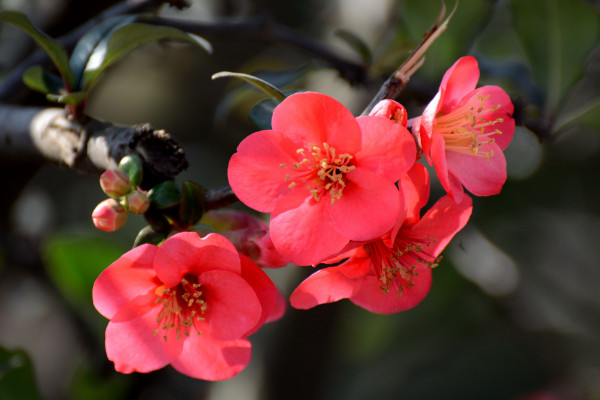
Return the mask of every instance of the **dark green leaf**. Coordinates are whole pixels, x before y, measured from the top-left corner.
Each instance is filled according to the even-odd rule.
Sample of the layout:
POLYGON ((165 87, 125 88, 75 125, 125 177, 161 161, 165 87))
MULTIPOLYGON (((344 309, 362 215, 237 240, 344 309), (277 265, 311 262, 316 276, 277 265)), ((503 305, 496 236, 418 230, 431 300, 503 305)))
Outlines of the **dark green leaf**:
POLYGON ((112 34, 117 29, 136 20, 137 15, 119 15, 108 19, 95 26, 82 36, 77 43, 71 55, 70 62, 70 66, 76 78, 76 85, 75 90, 81 89, 81 81, 84 70, 89 61, 92 54, 101 41, 112 34))
POLYGON ((130 184, 132 188, 137 188, 141 184, 143 177, 143 165, 140 157, 134 154, 129 154, 121 159, 119 164, 118 169, 125 173, 129 175, 130 184))
POLYGON ((549 109, 554 112, 563 101, 565 97, 574 85, 582 76, 586 60, 597 41, 600 28, 598 16, 592 5, 581 0, 531 0, 525 1, 513 0, 511 4, 516 31, 529 58, 531 68, 541 86, 545 88, 549 109))
POLYGON ((10 351, 0 347, 0 399, 13 400, 36 400, 41 398, 37 390, 32 363, 28 355, 23 350, 10 351))
POLYGON ((240 79, 252 84, 256 87, 261 90, 266 94, 280 102, 284 100, 286 96, 280 89, 262 79, 255 76, 242 73, 238 73, 226 71, 222 71, 213 75, 212 80, 216 79, 228 77, 232 77, 240 79))
POLYGON ((186 181, 182 183, 181 196, 181 201, 179 211, 179 222, 181 226, 186 227, 192 226, 199 221, 203 214, 206 200, 205 195, 205 191, 203 187, 191 181, 186 181))
POLYGON ((150 200, 152 208, 159 210, 169 208, 175 206, 179 203, 180 199, 180 194, 179 190, 173 181, 165 181, 160 183, 154 187, 150 190, 148 196, 150 200))
POLYGON ((254 106, 251 110, 249 115, 250 119, 259 129, 264 130, 268 130, 272 129, 271 122, 273 112, 278 103, 275 99, 265 99, 254 106))
POLYGON ((134 242, 133 248, 143 244, 152 244, 157 245, 161 243, 165 239, 166 233, 164 232, 158 232, 154 230, 151 226, 146 226, 140 230, 134 242))
POLYGON ((371 51, 368 45, 360 38, 354 33, 349 30, 343 29, 338 29, 335 33, 338 37, 345 41, 353 49, 357 52, 361 59, 365 64, 369 64, 372 62, 373 56, 371 51))
POLYGON ((74 75, 69 65, 67 54, 63 47, 43 32, 37 29, 26 16, 18 12, 2 10, 0 10, 0 19, 13 24, 17 26, 29 34, 32 38, 49 56, 70 88, 73 88, 75 81, 74 75))
POLYGON ((85 67, 81 87, 88 92, 94 86, 102 72, 117 61, 137 48, 145 44, 156 41, 166 39, 170 39, 188 42, 198 45, 210 53, 212 50, 209 43, 205 40, 195 35, 189 34, 172 27, 151 25, 138 23, 131 23, 119 28, 103 39, 99 42, 90 56, 89 61, 85 67))
POLYGON ((23 73, 23 82, 31 89, 45 94, 52 93, 58 93, 62 90, 64 90, 64 84, 61 78, 44 70, 41 66, 37 65, 29 68, 23 73))

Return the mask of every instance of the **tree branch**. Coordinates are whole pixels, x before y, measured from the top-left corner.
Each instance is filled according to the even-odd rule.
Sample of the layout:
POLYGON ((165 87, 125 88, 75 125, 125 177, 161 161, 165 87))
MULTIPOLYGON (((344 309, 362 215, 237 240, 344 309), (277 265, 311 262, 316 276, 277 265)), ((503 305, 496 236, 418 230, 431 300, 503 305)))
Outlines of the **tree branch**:
POLYGON ((116 168, 122 157, 133 153, 139 155, 144 163, 144 187, 150 187, 163 180, 173 178, 188 166, 184 151, 174 139, 163 130, 155 130, 148 124, 133 126, 120 126, 90 118, 84 118, 80 120, 71 120, 64 109, 54 108, 21 107, 0 105, 0 157, 6 159, 16 155, 20 158, 25 157, 38 162, 47 161, 86 173, 99 174, 107 169, 116 168))

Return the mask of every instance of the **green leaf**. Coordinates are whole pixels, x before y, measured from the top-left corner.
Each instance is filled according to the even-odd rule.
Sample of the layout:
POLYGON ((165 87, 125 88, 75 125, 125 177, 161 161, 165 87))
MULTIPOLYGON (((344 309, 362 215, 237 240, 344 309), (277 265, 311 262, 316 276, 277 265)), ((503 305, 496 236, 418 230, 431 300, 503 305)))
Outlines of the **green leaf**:
POLYGON ((82 79, 84 70, 90 59, 93 53, 102 40, 110 36, 113 32, 121 27, 134 21, 138 18, 138 15, 119 15, 110 18, 102 22, 95 26, 83 35, 78 41, 70 57, 70 66, 76 78, 75 90, 81 89, 82 79))
POLYGON ((203 187, 191 181, 186 181, 182 183, 181 194, 181 201, 179 211, 179 222, 181 226, 186 227, 192 226, 198 222, 202 216, 204 211, 206 199, 205 195, 205 191, 203 187))
POLYGON ((43 245, 42 249, 46 267, 51 278, 67 299, 76 304, 83 304, 87 305, 92 303, 92 291, 93 283, 101 272, 124 253, 126 249, 102 237, 97 236, 65 235, 51 236, 43 245))
POLYGON ((69 88, 73 88, 75 82, 75 78, 69 64, 67 54, 63 47, 43 32, 37 29, 26 16, 18 12, 2 10, 0 12, 0 19, 13 24, 20 28, 30 35, 35 42, 46 52, 62 76, 69 88))
POLYGON ((286 96, 280 89, 269 83, 255 76, 247 74, 242 73, 238 73, 226 71, 222 71, 211 76, 213 80, 227 77, 231 77, 241 79, 253 85, 262 91, 266 94, 280 102, 284 100, 286 96))
POLYGON ((160 183, 151 189, 148 194, 149 199, 151 203, 151 207, 159 210, 169 208, 175 206, 179 203, 180 199, 180 194, 179 190, 173 180, 169 180, 160 183))
POLYGON ((272 129, 271 122, 273 112, 275 108, 279 103, 273 99, 265 99, 254 106, 251 110, 249 114, 250 120, 255 124, 258 129, 264 130, 268 130, 272 129))
POLYGON ((27 69, 22 76, 23 82, 31 89, 45 94, 52 93, 58 93, 62 90, 64 90, 64 84, 61 78, 44 70, 40 65, 36 65, 27 69))
POLYGON ((529 59, 532 71, 546 92, 548 105, 551 112, 556 111, 569 91, 582 76, 587 58, 597 42, 600 29, 600 24, 597 13, 593 6, 581 0, 512 0, 511 6, 516 30, 529 59))
POLYGON ((361 59, 365 64, 371 64, 373 57, 372 53, 368 45, 360 38, 354 33, 349 30, 343 29, 338 29, 335 33, 338 37, 347 43, 353 49, 357 52, 361 59))
POLYGON ((50 101, 62 104, 67 104, 76 106, 82 102, 86 99, 86 93, 81 91, 77 92, 73 92, 66 94, 61 95, 50 93, 45 96, 50 101))
POLYGON ((136 247, 143 244, 152 244, 157 245, 161 243, 165 238, 167 232, 158 232, 154 230, 151 226, 146 226, 141 229, 136 237, 133 247, 136 247))
POLYGON ((134 154, 129 154, 121 159, 119 163, 118 169, 125 173, 129 176, 130 184, 131 188, 137 188, 141 184, 143 177, 143 165, 140 157, 134 154))
POLYGON ((33 366, 30 357, 23 350, 10 351, 4 348, 0 347, 0 399, 13 400, 36 400, 41 398, 35 382, 33 366))
POLYGON ((186 33, 175 28, 137 23, 131 23, 116 30, 99 42, 90 56, 88 62, 85 67, 81 87, 88 92, 96 83, 101 73, 117 61, 142 45, 152 42, 165 39, 171 39, 183 41, 196 44, 203 48, 210 53, 212 50, 209 43, 205 40, 197 36, 186 33))

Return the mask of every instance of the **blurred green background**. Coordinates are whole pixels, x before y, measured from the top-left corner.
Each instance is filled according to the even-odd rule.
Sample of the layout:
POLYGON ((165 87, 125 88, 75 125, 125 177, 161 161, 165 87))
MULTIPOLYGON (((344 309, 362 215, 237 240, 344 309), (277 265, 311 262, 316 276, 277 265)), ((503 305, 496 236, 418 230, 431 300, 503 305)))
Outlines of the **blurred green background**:
MULTIPOLYGON (((473 219, 446 250, 429 295, 417 308, 391 316, 373 315, 345 301, 306 311, 289 310, 283 319, 264 327, 252 337, 254 356, 248 368, 232 380, 215 383, 196 381, 167 368, 150 374, 120 375, 106 359, 103 342, 106 322, 91 305, 91 285, 100 272, 130 247, 137 231, 144 225, 142 218, 131 218, 123 231, 105 235, 94 230, 90 216, 94 206, 104 198, 96 178, 49 165, 40 169, 2 219, 0 262, 0 399, 446 399, 600 399, 600 263, 596 252, 600 247, 600 102, 599 3, 583 0, 461 0, 445 34, 428 51, 425 63, 398 98, 416 117, 435 93, 444 71, 463 55, 474 54, 481 66, 481 84, 501 85, 513 99, 518 128, 506 153, 509 177, 500 196, 474 199, 473 219)), ((211 81, 211 74, 224 70, 258 74, 288 90, 313 90, 332 95, 359 115, 385 78, 404 60, 436 19, 442 6, 439 0, 340 0, 324 2, 303 0, 195 0, 187 11, 165 8, 161 15, 217 25, 221 17, 239 21, 263 15, 301 36, 321 43, 340 57, 361 64, 361 54, 334 32, 344 28, 363 40, 372 53, 365 80, 352 86, 318 55, 275 40, 261 40, 260 34, 206 34, 215 49, 212 56, 185 44, 161 42, 144 46, 109 70, 92 94, 88 110, 92 116, 123 124, 148 122, 171 133, 184 147, 191 167, 177 179, 190 179, 208 188, 225 185, 228 159, 241 139, 255 130, 247 114, 265 96, 248 85, 226 79, 211 81)), ((0 0, 0 7, 20 10, 52 35, 61 35, 115 1, 80 2, 65 0, 0 0)), ((26 36, 4 23, 0 27, 0 79, 35 48, 26 36)), ((269 272, 286 296, 310 272, 308 267, 292 267, 269 272)), ((434 183, 432 200, 444 194, 440 186, 434 183)), ((27 104, 42 104, 40 97, 29 96, 27 104)))

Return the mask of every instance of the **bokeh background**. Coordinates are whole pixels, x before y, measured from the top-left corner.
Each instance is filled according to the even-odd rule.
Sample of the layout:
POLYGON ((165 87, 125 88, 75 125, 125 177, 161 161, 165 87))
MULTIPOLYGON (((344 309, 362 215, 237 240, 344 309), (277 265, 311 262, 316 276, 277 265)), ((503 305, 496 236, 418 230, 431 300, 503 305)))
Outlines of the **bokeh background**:
MULTIPOLYGON (((247 369, 228 382, 208 383, 181 376, 169 367, 149 374, 118 375, 104 354, 103 335, 107 321, 93 310, 90 292, 95 276, 130 247, 144 219, 130 218, 125 229, 112 234, 98 233, 91 223, 90 212, 104 197, 94 176, 84 176, 64 168, 4 161, 1 176, 14 178, 0 190, 1 196, 15 200, 2 212, 0 240, 0 399, 24 399, 463 399, 567 400, 600 398, 600 179, 600 100, 599 3, 585 0, 460 0, 447 30, 428 52, 425 62, 398 99, 417 117, 436 91, 444 71, 463 55, 475 55, 481 66, 481 84, 501 85, 513 99, 518 128, 507 152, 508 180, 499 196, 475 199, 472 219, 445 252, 429 296, 415 309, 389 316, 371 314, 345 301, 305 311, 289 309, 284 319, 266 326, 253 336, 253 358, 247 369), (20 186, 13 183, 22 174, 20 186)), ((351 85, 318 54, 254 32, 220 32, 209 27, 205 36, 215 48, 212 55, 185 44, 164 42, 143 46, 109 70, 91 95, 88 111, 92 116, 122 124, 148 122, 171 133, 185 148, 190 166, 177 180, 190 179, 208 188, 225 185, 227 162, 240 140, 255 130, 248 116, 251 108, 266 96, 249 85, 227 79, 212 81, 211 74, 225 70, 257 74, 287 90, 314 90, 334 96, 359 115, 386 77, 401 63, 435 21, 443 4, 436 0, 340 0, 323 2, 311 0, 195 0, 187 11, 165 8, 160 14, 218 27, 221 20, 244 22, 260 16, 294 32, 294 36, 323 44, 331 53, 365 68, 366 75, 351 85), (371 53, 362 52, 335 33, 346 29, 364 42, 371 53)), ((58 38, 116 1, 38 0, 0 0, 0 7, 22 11, 49 34, 58 38)), ((8 24, 0 24, 0 79, 36 48, 29 38, 8 24)), ((268 272, 287 296, 311 268, 294 266, 268 272)), ((16 104, 45 104, 43 97, 31 93, 16 104)), ((437 184, 432 191, 433 201, 444 193, 437 184)))

